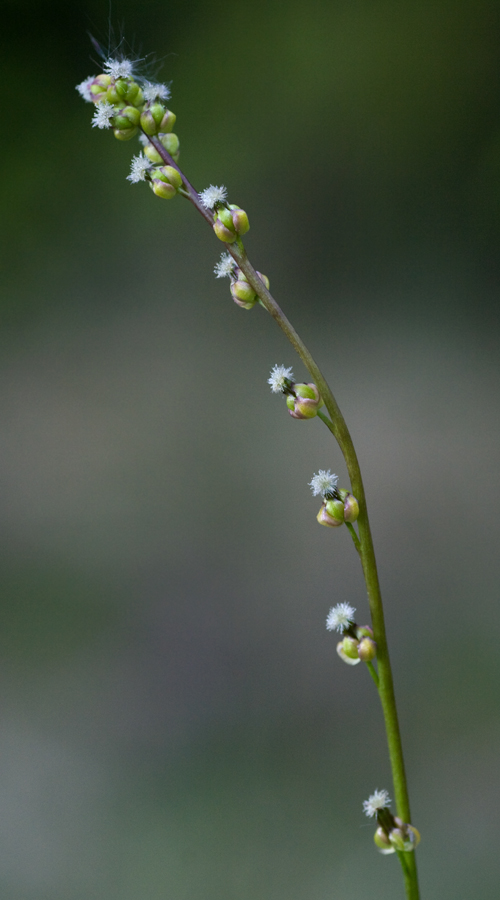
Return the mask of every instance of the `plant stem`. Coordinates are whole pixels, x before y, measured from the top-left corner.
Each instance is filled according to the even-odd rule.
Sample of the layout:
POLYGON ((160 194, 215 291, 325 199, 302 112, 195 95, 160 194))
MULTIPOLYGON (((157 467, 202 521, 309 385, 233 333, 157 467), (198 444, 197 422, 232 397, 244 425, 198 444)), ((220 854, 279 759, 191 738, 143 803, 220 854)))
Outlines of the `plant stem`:
POLYGON ((345 522, 346 526, 350 533, 356 549, 361 557, 361 545, 358 537, 353 526, 351 522, 345 522))
POLYGON ((378 691, 379 689, 379 680, 378 675, 373 665, 373 663, 369 662, 366 663, 366 664, 372 678, 377 688, 378 691))
MULTIPOLYGON (((352 491, 359 504, 358 524, 361 561, 367 589, 374 636, 377 645, 378 687, 384 717, 397 813, 407 823, 411 823, 410 807, 391 667, 389 657, 381 593, 361 471, 351 436, 339 407, 327 382, 306 346, 262 281, 249 261, 240 240, 225 245, 226 250, 231 254, 266 309, 282 330, 300 357, 322 396, 330 419, 322 414, 321 418, 337 440, 347 465, 352 491)), ((149 137, 150 141, 166 164, 173 166, 179 171, 190 200, 206 221, 213 226, 213 214, 201 204, 199 196, 182 171, 156 137, 149 137)), ((401 854, 405 857, 402 863, 408 900, 419 900, 415 852, 401 854)))

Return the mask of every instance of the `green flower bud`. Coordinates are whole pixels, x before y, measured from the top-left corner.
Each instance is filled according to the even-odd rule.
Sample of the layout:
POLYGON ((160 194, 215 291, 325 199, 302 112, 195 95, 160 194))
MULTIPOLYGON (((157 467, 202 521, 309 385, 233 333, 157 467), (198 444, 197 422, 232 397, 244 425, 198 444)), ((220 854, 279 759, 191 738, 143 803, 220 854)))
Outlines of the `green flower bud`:
POLYGON ((380 825, 376 831, 374 837, 374 841, 376 845, 379 849, 387 851, 390 853, 396 852, 395 851, 384 829, 380 825))
POLYGON ((116 80, 114 87, 116 92, 120 99, 124 100, 128 99, 129 82, 125 79, 121 78, 121 79, 116 80))
POLYGON ((167 133, 171 133, 176 121, 176 116, 173 112, 169 110, 165 110, 164 115, 160 123, 159 128, 160 132, 167 134, 167 133))
POLYGON ((179 139, 177 135, 173 133, 164 134, 160 133, 159 136, 161 142, 169 154, 177 161, 179 153, 179 148, 180 144, 179 139))
POLYGON ((348 635, 343 638, 342 644, 342 648, 346 656, 352 659, 359 659, 358 648, 358 641, 354 638, 348 635))
POLYGON ((162 164, 163 160, 155 148, 149 143, 143 147, 143 152, 149 160, 153 163, 158 164, 162 164))
POLYGON ((358 626, 356 629, 356 635, 359 641, 364 637, 368 637, 373 639, 373 631, 370 626, 366 625, 367 626, 358 626))
POLYGON ((336 649, 337 653, 342 660, 347 664, 353 666, 358 664, 362 661, 358 658, 351 658, 347 656, 343 648, 343 641, 340 641, 337 645, 336 649))
POLYGON ((359 507, 358 502, 355 497, 351 494, 349 494, 344 503, 344 515, 345 521, 351 523, 357 520, 359 513, 359 507))
POLYGON ((258 298, 253 289, 246 281, 239 280, 232 283, 230 289, 235 303, 241 307, 247 309, 253 308, 253 306, 257 303, 258 298))
POLYGON ((94 102, 97 103, 104 99, 107 95, 108 88, 112 81, 111 76, 104 74, 102 74, 97 76, 90 85, 89 88, 91 94, 94 102))
POLYGON ((235 231, 240 235, 247 233, 250 227, 248 217, 245 211, 235 205, 231 204, 230 207, 233 226, 235 231))
POLYGON ((368 637, 364 637, 359 643, 358 650, 358 654, 360 659, 365 662, 369 662, 375 658, 376 654, 377 647, 376 643, 372 639, 368 637))
POLYGON ((327 510, 327 501, 324 501, 317 516, 317 521, 321 524, 330 527, 334 527, 339 526, 343 524, 343 517, 341 521, 338 518, 331 516, 327 510))
POLYGON ((177 189, 182 186, 182 178, 178 170, 171 166, 166 165, 155 171, 159 173, 158 177, 174 186, 177 189))
POLYGON ((393 828, 389 834, 389 840, 392 846, 398 851, 404 851, 405 847, 405 836, 402 830, 398 828, 393 828))
POLYGON ((114 136, 118 139, 123 141, 127 141, 131 139, 137 135, 139 128, 135 127, 127 129, 119 129, 117 128, 113 129, 114 136))
POLYGON ((125 130, 128 128, 135 128, 137 134, 137 128, 140 118, 140 113, 134 106, 126 106, 121 108, 118 114, 113 117, 112 123, 114 127, 121 130, 125 130))
POLYGON ((161 178, 156 178, 152 177, 151 182, 151 186, 156 196, 165 199, 171 199, 175 196, 177 192, 175 187, 165 180, 161 178))
POLYGON ((236 239, 236 234, 232 233, 229 229, 224 226, 222 222, 218 218, 213 227, 215 233, 218 238, 222 241, 228 243, 233 243, 236 239))
POLYGON ((325 501, 325 505, 326 511, 328 515, 337 520, 341 525, 344 521, 344 509, 343 504, 341 500, 333 499, 329 499, 325 501))
POLYGON ((225 227, 234 233, 236 232, 233 221, 232 216, 230 211, 224 207, 221 207, 216 214, 216 218, 220 220, 225 227))
POLYGON ((323 404, 321 397, 315 384, 311 383, 306 384, 302 383, 298 383, 293 385, 293 394, 289 394, 286 401, 291 416, 296 419, 309 419, 317 415, 318 410, 323 404))
POLYGON ((157 124, 150 110, 151 109, 145 109, 140 116, 140 124, 142 129, 148 136, 152 136, 157 134, 158 130, 157 124))

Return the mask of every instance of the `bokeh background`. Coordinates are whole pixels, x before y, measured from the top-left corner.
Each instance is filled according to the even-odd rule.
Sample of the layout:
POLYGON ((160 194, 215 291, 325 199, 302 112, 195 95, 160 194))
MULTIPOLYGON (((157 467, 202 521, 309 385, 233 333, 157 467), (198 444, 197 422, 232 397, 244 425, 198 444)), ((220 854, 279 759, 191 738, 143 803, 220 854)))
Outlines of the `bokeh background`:
MULTIPOLYGON (((106 2, 23 2, 2 3, 1 62, 5 113, 1 172, 1 313, 0 894, 6 900, 316 900, 403 897, 397 860, 377 855, 361 801, 390 782, 380 711, 367 671, 342 665, 323 622, 331 604, 347 600, 367 622, 366 594, 348 533, 319 528, 307 483, 320 466, 346 476, 340 453, 319 421, 294 422, 265 383, 272 364, 283 363, 306 376, 278 329, 260 308, 242 312, 211 273, 222 247, 187 202, 164 203, 125 179, 136 142, 124 144, 89 126, 92 112, 73 87, 97 69, 86 31, 107 45, 109 9, 106 2)), ((182 164, 197 188, 223 183, 251 217, 248 252, 323 367, 350 425, 364 472, 384 595, 415 820, 424 835, 418 858, 424 898, 498 897, 499 802, 498 315, 500 208, 500 8, 487 0, 312 0, 308 3, 121 0, 111 10, 116 35, 123 31, 138 53, 157 53, 160 79, 172 81, 182 164)))

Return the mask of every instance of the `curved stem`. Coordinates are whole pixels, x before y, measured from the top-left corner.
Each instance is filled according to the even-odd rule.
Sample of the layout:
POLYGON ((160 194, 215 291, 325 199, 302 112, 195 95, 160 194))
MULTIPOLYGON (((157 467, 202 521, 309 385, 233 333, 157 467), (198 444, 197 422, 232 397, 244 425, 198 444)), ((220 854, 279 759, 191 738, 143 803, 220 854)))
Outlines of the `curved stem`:
MULTIPOLYGON (((264 307, 280 327, 300 357, 318 388, 330 417, 321 417, 337 441, 346 462, 352 490, 359 504, 358 524, 361 561, 367 589, 374 636, 377 645, 378 687, 384 718, 393 781, 397 815, 407 823, 411 823, 411 816, 405 769, 387 641, 381 593, 361 471, 351 436, 339 407, 325 378, 308 349, 262 281, 248 259, 240 239, 231 244, 225 244, 225 248, 232 256, 259 298, 264 307)), ((156 137, 149 137, 150 141, 166 164, 174 166, 180 173, 190 200, 206 221, 213 226, 213 214, 201 204, 200 197, 177 164, 156 137)), ((402 862, 408 900, 419 900, 415 853, 405 853, 402 862)))

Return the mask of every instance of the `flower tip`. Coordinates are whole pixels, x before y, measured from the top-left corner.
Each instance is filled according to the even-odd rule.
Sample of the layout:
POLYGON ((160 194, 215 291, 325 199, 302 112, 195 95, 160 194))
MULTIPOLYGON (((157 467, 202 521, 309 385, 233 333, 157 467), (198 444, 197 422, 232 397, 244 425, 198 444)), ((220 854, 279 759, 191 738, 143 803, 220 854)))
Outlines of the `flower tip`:
POLYGON ((326 621, 326 626, 327 630, 332 631, 336 630, 341 633, 352 624, 354 623, 354 615, 356 610, 347 603, 340 603, 330 609, 326 621))
POLYGON ((108 58, 103 65, 103 71, 115 79, 131 77, 133 74, 134 63, 130 60, 123 58, 122 59, 108 58))
POLYGON ((203 206, 207 209, 212 210, 217 204, 226 202, 227 193, 227 189, 224 185, 220 186, 211 185, 199 194, 199 198, 203 206))
POLYGON ((229 253, 222 253, 220 259, 214 267, 214 273, 216 278, 231 277, 234 271, 235 263, 233 259, 229 253))
POLYGON ((90 90, 90 86, 94 80, 94 76, 90 76, 79 84, 75 86, 75 88, 83 99, 87 102, 93 102, 93 96, 90 90))
POLYGON ((268 380, 272 393, 281 393, 286 386, 286 381, 293 381, 294 377, 292 368, 283 366, 275 365, 271 371, 268 380))
POLYGON ((377 790, 365 801, 363 801, 363 810, 367 816, 371 818, 376 816, 378 811, 389 806, 391 802, 387 790, 377 790))
POLYGON ((317 474, 314 474, 309 485, 311 489, 313 496, 321 495, 324 496, 329 493, 335 491, 338 481, 338 476, 328 470, 319 470, 317 474))

